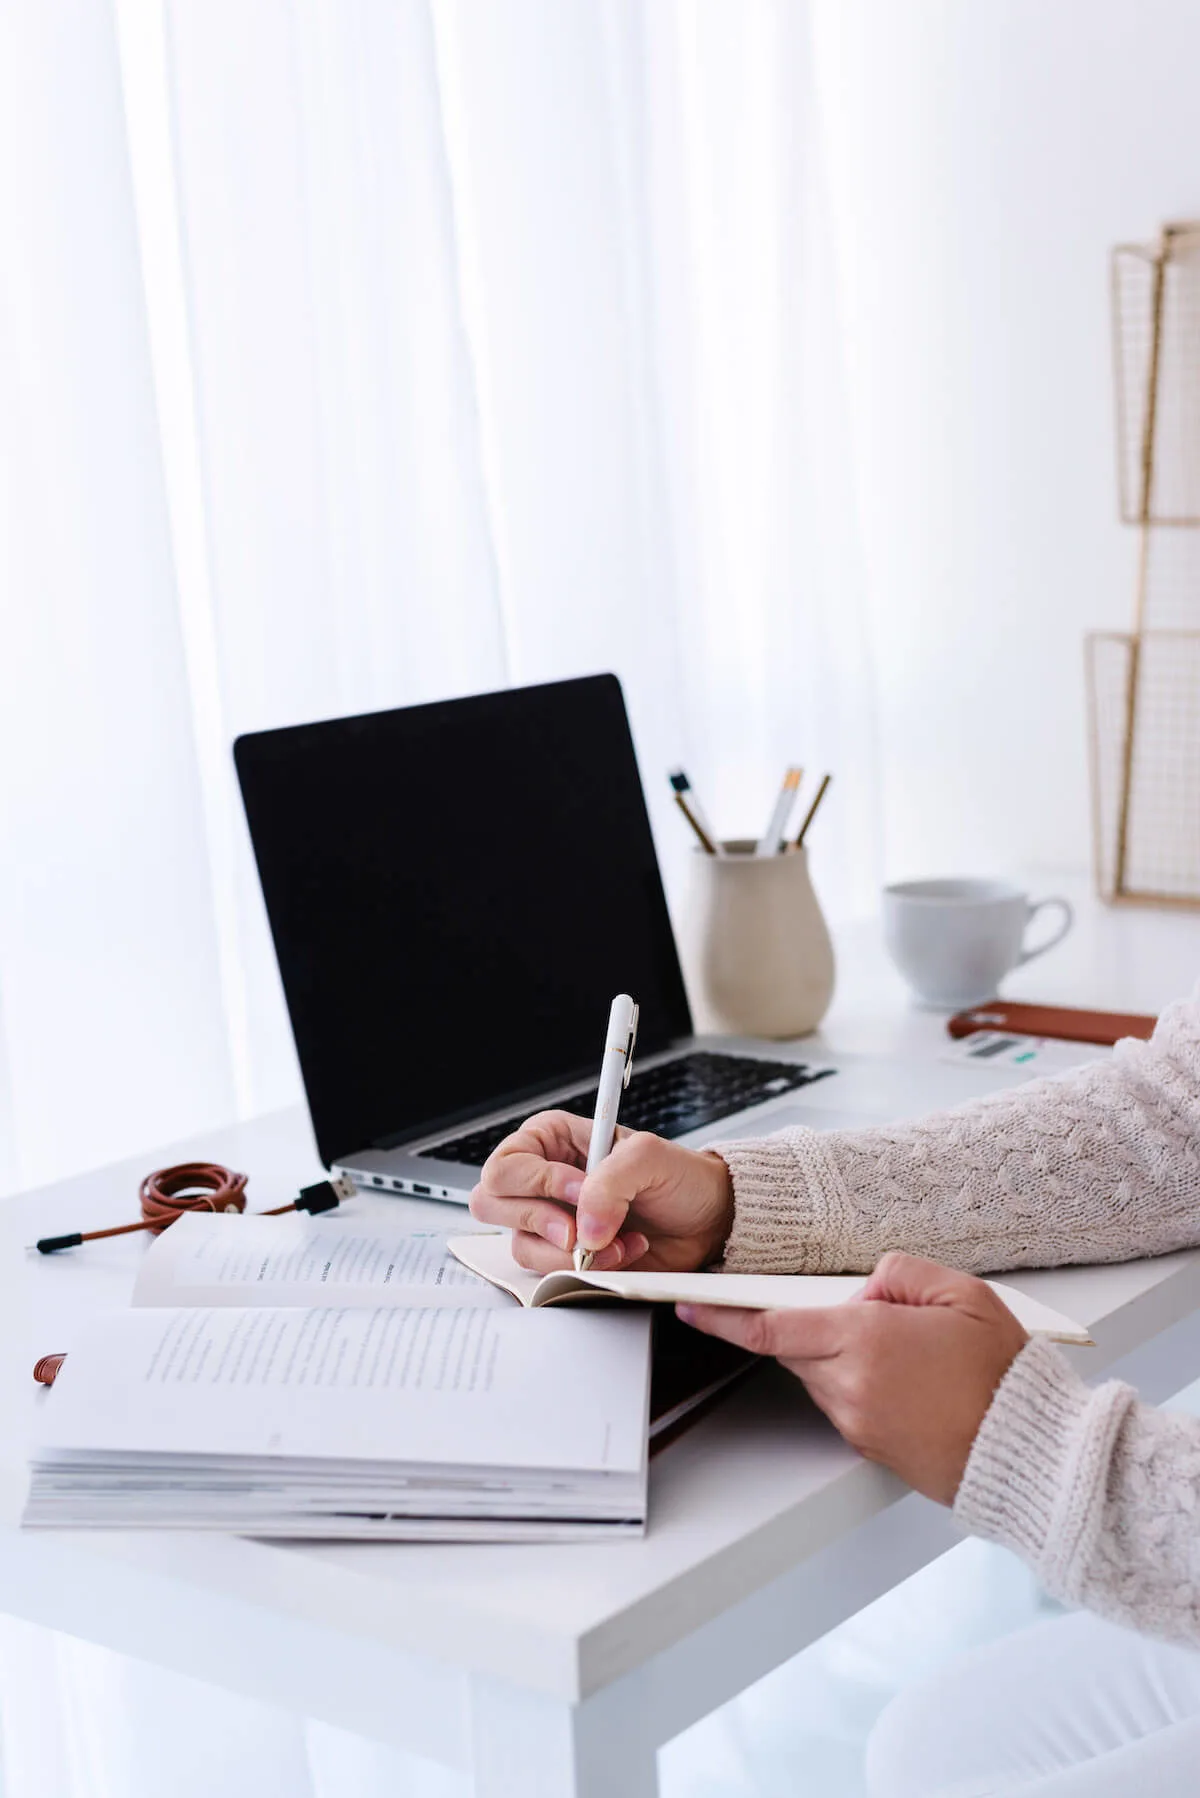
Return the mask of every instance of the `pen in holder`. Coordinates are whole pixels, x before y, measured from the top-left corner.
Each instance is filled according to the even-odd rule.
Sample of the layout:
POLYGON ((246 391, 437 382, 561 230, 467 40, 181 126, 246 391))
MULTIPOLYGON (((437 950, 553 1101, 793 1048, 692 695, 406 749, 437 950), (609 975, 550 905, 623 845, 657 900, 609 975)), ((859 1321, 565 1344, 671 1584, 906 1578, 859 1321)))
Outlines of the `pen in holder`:
POLYGON ((828 1009, 834 986, 834 955, 827 927, 812 886, 805 847, 771 855, 757 855, 754 840, 726 841, 722 856, 697 851, 691 857, 681 924, 683 956, 698 1029, 769 1038, 791 1038, 814 1030, 828 1009))

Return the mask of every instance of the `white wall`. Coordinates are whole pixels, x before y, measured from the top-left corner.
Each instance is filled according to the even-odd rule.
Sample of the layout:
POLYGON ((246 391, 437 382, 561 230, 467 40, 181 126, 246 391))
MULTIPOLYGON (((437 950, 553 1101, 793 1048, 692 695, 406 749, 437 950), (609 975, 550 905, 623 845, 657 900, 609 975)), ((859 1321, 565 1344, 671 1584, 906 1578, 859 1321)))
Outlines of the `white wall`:
POLYGON ((879 672, 888 874, 1029 867, 1084 867, 1090 856, 1081 638, 1089 627, 1126 628, 1133 611, 1132 533, 1116 523, 1107 276, 1110 245, 1153 236, 1162 220, 1200 212, 1200 5, 1182 0, 815 0, 817 63, 846 318, 861 511, 879 672))

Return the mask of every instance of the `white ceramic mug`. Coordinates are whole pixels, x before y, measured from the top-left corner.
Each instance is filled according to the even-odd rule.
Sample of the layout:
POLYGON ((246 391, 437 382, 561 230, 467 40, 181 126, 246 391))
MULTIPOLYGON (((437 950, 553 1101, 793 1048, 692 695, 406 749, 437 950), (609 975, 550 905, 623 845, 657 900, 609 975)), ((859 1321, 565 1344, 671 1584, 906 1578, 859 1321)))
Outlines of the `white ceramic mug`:
POLYGON ((889 886, 884 891, 884 932, 889 954, 921 1002, 927 1006, 958 1010, 995 997, 1000 982, 1008 973, 1061 942, 1073 924, 1073 911, 1066 899, 1055 897, 1033 901, 1017 886, 1001 880, 961 878, 911 881, 889 886), (1034 947, 1025 947, 1027 928, 1034 916, 1048 906, 1062 910, 1061 927, 1046 941, 1034 947))

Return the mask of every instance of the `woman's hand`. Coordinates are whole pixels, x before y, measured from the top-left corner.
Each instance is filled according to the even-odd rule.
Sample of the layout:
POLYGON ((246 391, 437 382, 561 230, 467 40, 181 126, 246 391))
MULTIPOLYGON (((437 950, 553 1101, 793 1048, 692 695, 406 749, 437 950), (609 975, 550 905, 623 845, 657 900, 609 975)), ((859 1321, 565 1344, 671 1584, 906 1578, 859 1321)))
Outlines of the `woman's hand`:
POLYGON ((511 1228, 513 1255, 522 1266, 541 1272, 570 1267, 574 1243, 593 1251, 598 1271, 636 1266, 647 1271, 684 1271, 704 1266, 718 1256, 732 1226, 733 1202, 729 1171, 719 1154, 689 1150, 648 1133, 618 1127, 612 1152, 590 1176, 583 1177, 592 1122, 564 1111, 538 1113, 499 1145, 487 1161, 469 1204, 474 1218, 511 1228))
POLYGON ((837 1307, 805 1311, 751 1311, 712 1306, 679 1306, 680 1317, 704 1331, 779 1360, 799 1378, 842 1435, 866 1457, 890 1468, 918 1491, 949 1506, 954 1500, 975 1437, 1001 1379, 1029 1337, 995 1293, 981 1280, 905 1254, 888 1253, 855 1299, 837 1307))

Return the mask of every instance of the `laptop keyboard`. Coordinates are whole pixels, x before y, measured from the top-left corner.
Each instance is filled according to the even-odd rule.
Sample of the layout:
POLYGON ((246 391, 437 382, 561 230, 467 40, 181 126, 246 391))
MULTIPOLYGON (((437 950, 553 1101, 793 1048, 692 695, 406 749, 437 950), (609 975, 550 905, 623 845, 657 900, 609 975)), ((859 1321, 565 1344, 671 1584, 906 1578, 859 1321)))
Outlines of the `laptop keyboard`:
MULTIPOLYGON (((640 1071, 636 1067, 620 1106, 620 1124, 674 1139, 759 1103, 810 1084, 835 1072, 831 1068, 811 1069, 804 1064, 697 1051, 640 1071)), ((420 1156, 470 1165, 481 1165, 504 1138, 517 1129, 529 1113, 517 1113, 505 1119, 419 1151, 420 1156)), ((595 1110, 596 1087, 577 1090, 558 1101, 555 1108, 590 1117, 595 1110)))

